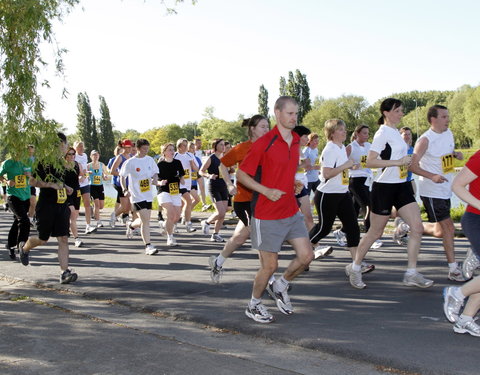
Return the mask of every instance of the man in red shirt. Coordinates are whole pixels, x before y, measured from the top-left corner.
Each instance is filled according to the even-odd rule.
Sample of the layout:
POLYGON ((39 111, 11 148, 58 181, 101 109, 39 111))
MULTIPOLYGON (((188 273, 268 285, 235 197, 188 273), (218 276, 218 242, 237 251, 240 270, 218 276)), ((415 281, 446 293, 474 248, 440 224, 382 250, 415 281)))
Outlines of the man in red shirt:
POLYGON ((259 250, 260 266, 254 281, 252 297, 245 312, 248 317, 260 323, 270 323, 275 319, 261 302, 261 297, 265 289, 276 302, 278 309, 286 315, 292 315, 293 309, 287 292, 289 283, 309 265, 313 258, 313 253, 302 215, 299 210, 294 191, 294 179, 299 160, 299 136, 291 130, 297 125, 298 104, 292 97, 282 96, 275 102, 274 111, 277 124, 272 130, 255 142, 237 172, 237 180, 247 188, 253 191, 251 233, 252 248, 259 250), (278 267, 278 254, 284 241, 287 240, 293 247, 297 255, 291 262, 282 277, 270 283, 270 279, 278 267))

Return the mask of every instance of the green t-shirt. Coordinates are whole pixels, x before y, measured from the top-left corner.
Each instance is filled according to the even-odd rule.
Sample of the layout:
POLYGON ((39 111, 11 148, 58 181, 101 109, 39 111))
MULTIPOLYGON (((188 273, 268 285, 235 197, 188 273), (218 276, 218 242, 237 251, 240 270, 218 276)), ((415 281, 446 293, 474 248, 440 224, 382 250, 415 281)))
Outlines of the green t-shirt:
POLYGON ((6 175, 8 180, 12 180, 15 181, 15 185, 16 186, 12 187, 7 184, 7 195, 17 196, 20 200, 24 201, 30 199, 31 192, 30 191, 29 178, 25 174, 25 172, 31 172, 31 165, 28 163, 23 163, 19 161, 15 161, 11 159, 7 159, 0 168, 0 175, 6 175))

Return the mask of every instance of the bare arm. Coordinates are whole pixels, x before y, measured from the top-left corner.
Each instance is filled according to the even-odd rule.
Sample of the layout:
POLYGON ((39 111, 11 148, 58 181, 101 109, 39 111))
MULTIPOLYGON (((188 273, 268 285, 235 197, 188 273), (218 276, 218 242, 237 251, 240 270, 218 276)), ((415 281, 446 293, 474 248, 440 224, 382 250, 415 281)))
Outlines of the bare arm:
POLYGON ((202 163, 202 166, 199 172, 200 174, 201 175, 207 178, 211 178, 214 179, 214 177, 212 177, 217 175, 210 175, 207 171, 207 170, 211 163, 211 159, 209 157, 203 165, 202 163))
POLYGON ((341 173, 344 170, 352 167, 354 164, 353 160, 349 159, 347 162, 339 166, 334 168, 326 167, 322 167, 322 172, 321 172, 325 179, 329 179, 334 177, 341 173))
POLYGON ((436 183, 442 183, 448 181, 444 176, 437 174, 432 173, 425 170, 420 167, 419 163, 421 159, 424 155, 427 150, 429 142, 426 137, 421 137, 417 142, 415 146, 414 151, 412 158, 412 162, 409 169, 414 173, 418 175, 429 179, 436 183))
POLYGON ((219 167, 221 175, 227 186, 227 188, 229 192, 231 195, 235 195, 237 192, 236 188, 233 184, 230 179, 230 176, 227 167, 222 163, 221 162, 219 167))
POLYGON ((378 158, 379 154, 377 152, 370 150, 367 157, 366 166, 368 168, 382 168, 387 167, 398 166, 409 165, 411 162, 411 155, 407 155, 398 160, 384 160, 378 158))

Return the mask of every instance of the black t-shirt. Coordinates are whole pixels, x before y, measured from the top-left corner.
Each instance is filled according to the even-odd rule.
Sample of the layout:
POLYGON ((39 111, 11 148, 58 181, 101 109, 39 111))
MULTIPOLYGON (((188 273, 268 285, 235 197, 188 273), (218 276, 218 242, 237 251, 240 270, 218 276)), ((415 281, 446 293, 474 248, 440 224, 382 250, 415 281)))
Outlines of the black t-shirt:
POLYGON ((174 159, 171 163, 164 160, 159 162, 158 165, 159 170, 158 179, 159 181, 163 180, 167 180, 167 184, 163 186, 157 186, 158 193, 165 192, 169 193, 178 194, 180 178, 185 175, 185 172, 182 164, 180 160, 174 159))
POLYGON ((221 189, 226 188, 226 184, 221 175, 219 167, 221 162, 219 158, 214 154, 213 153, 210 157, 210 165, 207 169, 208 173, 213 175, 214 174, 218 176, 214 179, 210 179, 210 188, 217 189, 221 189))
POLYGON ((70 169, 71 168, 67 168, 65 171, 65 176, 64 180, 66 185, 74 189, 74 190, 78 190, 80 189, 79 182, 80 168, 78 162, 74 161, 74 167, 70 169))
MULTIPOLYGON (((44 166, 43 164, 39 163, 35 171, 35 178, 45 182, 51 182, 64 184, 65 180, 65 170, 58 170, 49 165, 44 166)), ((51 188, 40 188, 39 198, 39 202, 53 204, 65 204, 67 196, 65 188, 60 190, 58 190, 51 188)))

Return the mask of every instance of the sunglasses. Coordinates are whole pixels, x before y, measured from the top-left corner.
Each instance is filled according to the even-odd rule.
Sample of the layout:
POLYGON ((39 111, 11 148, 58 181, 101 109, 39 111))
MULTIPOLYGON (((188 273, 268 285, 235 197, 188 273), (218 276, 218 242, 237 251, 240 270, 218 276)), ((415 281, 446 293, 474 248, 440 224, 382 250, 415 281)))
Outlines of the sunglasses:
POLYGON ((66 154, 68 155, 75 155, 75 153, 70 152, 68 153, 66 154))

